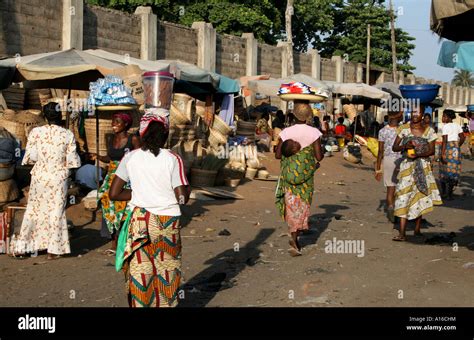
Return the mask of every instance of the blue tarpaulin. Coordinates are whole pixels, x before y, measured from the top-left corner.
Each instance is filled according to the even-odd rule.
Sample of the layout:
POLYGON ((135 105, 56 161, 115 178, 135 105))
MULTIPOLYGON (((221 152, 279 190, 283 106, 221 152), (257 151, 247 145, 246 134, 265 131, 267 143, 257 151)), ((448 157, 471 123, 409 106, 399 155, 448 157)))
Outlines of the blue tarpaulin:
POLYGON ((468 41, 455 42, 451 41, 444 41, 440 50, 437 64, 444 67, 455 68, 469 71, 474 72, 474 42, 468 41))

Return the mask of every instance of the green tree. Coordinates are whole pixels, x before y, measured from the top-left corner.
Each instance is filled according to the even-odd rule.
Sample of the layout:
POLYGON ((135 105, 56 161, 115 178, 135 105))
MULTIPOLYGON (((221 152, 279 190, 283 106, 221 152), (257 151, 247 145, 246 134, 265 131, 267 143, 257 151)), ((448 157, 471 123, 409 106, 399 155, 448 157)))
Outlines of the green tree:
POLYGON ((473 87, 474 85, 474 79, 471 72, 470 72, 466 70, 455 70, 455 72, 454 76, 452 80, 452 84, 456 86, 469 87, 473 87))
MULTIPOLYGON (((345 56, 351 61, 365 63, 367 54, 367 25, 371 24, 371 64, 391 69, 392 67, 390 30, 389 25, 390 21, 390 17, 384 0, 348 0, 335 16, 335 26, 331 35, 320 44, 321 54, 326 57, 333 55, 340 55, 345 56)), ((409 59, 415 46, 411 43, 414 39, 398 27, 395 33, 396 34, 397 58, 398 69, 402 71, 410 71, 415 68, 409 64, 409 59)))

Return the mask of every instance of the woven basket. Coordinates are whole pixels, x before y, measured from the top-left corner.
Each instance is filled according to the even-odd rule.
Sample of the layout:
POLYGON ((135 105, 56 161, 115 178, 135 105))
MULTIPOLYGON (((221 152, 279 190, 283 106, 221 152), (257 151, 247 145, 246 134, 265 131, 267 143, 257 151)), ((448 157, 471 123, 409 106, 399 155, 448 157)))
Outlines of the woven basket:
POLYGON ((190 96, 185 94, 177 93, 175 93, 173 99, 173 105, 189 120, 187 121, 192 121, 195 111, 195 103, 194 99, 190 96))
POLYGON ((247 167, 246 174, 245 172, 245 177, 249 179, 254 179, 258 171, 258 169, 247 167))
POLYGON ((190 184, 193 186, 198 187, 211 187, 215 185, 216 175, 217 177, 217 171, 213 170, 204 170, 197 168, 191 168, 190 184))
POLYGON ((233 169, 225 167, 221 168, 221 170, 220 168, 216 177, 215 184, 217 186, 221 186, 225 184, 225 180, 228 179, 236 179, 240 180, 244 178, 245 172, 240 171, 233 169))
POLYGON ((12 179, 11 179, 4 181, 0 181, 0 203, 10 202, 15 200, 19 198, 19 193, 18 188, 15 181, 12 179))
POLYGON ((213 129, 210 129, 209 140, 209 144, 212 146, 216 146, 227 143, 227 136, 223 135, 219 132, 213 129))
POLYGON ((218 132, 225 136, 229 135, 232 130, 230 126, 225 123, 220 117, 216 115, 214 118, 214 120, 212 128, 213 129, 218 132))
POLYGON ((175 106, 171 104, 170 113, 170 126, 182 125, 183 124, 188 124, 191 120, 184 114, 175 106))
MULTIPOLYGON (((107 155, 107 136, 113 133, 111 119, 99 119, 99 155, 103 156, 107 155)), ((85 121, 85 126, 86 142, 87 144, 86 149, 91 153, 96 153, 97 148, 96 139, 96 118, 86 118, 85 121)))

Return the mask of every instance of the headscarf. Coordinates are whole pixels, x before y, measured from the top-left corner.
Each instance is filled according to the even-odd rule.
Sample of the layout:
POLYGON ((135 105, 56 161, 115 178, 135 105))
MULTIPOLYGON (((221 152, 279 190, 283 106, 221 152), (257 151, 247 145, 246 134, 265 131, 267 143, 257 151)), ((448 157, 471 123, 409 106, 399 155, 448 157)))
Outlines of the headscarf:
POLYGON ((127 113, 123 112, 118 112, 113 115, 114 118, 118 118, 122 120, 125 124, 126 125, 126 129, 129 129, 133 122, 133 119, 131 115, 127 113))
POLYGON ((160 108, 153 108, 151 109, 145 109, 145 113, 141 119, 140 124, 139 132, 141 137, 145 134, 147 130, 150 123, 154 121, 158 122, 162 124, 163 124, 166 129, 169 129, 169 110, 164 109, 160 108))

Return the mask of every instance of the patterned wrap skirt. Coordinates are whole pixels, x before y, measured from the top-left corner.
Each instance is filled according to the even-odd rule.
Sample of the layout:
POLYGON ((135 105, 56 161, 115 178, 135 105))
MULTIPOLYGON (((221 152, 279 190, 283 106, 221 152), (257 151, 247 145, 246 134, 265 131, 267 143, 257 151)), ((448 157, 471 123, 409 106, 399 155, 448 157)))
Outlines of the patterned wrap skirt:
MULTIPOLYGON (((114 201, 110 200, 109 196, 109 192, 112 182, 115 177, 115 173, 120 163, 119 161, 111 161, 109 164, 109 169, 107 174, 102 185, 99 190, 98 194, 98 198, 101 203, 103 217, 106 223, 108 229, 111 234, 119 230, 125 210, 127 205, 127 201, 114 201)), ((126 188, 129 188, 128 183, 126 188)))
POLYGON ((458 142, 448 142, 446 146, 446 157, 447 165, 440 162, 439 175, 440 180, 454 185, 458 185, 459 178, 461 171, 461 154, 458 142))
POLYGON ((133 208, 124 255, 124 270, 126 281, 126 289, 131 307, 175 307, 178 303, 178 290, 181 279, 181 250, 180 227, 180 216, 163 216, 155 215, 141 208, 133 208))
POLYGON ((395 195, 395 209, 394 214, 401 218, 405 218, 409 220, 415 219, 433 210, 433 205, 441 205, 442 201, 440 195, 435 179, 432 172, 430 160, 424 159, 419 159, 422 163, 423 173, 426 181, 427 193, 425 194, 420 191, 417 185, 415 175, 415 161, 404 159, 401 163, 395 195))

